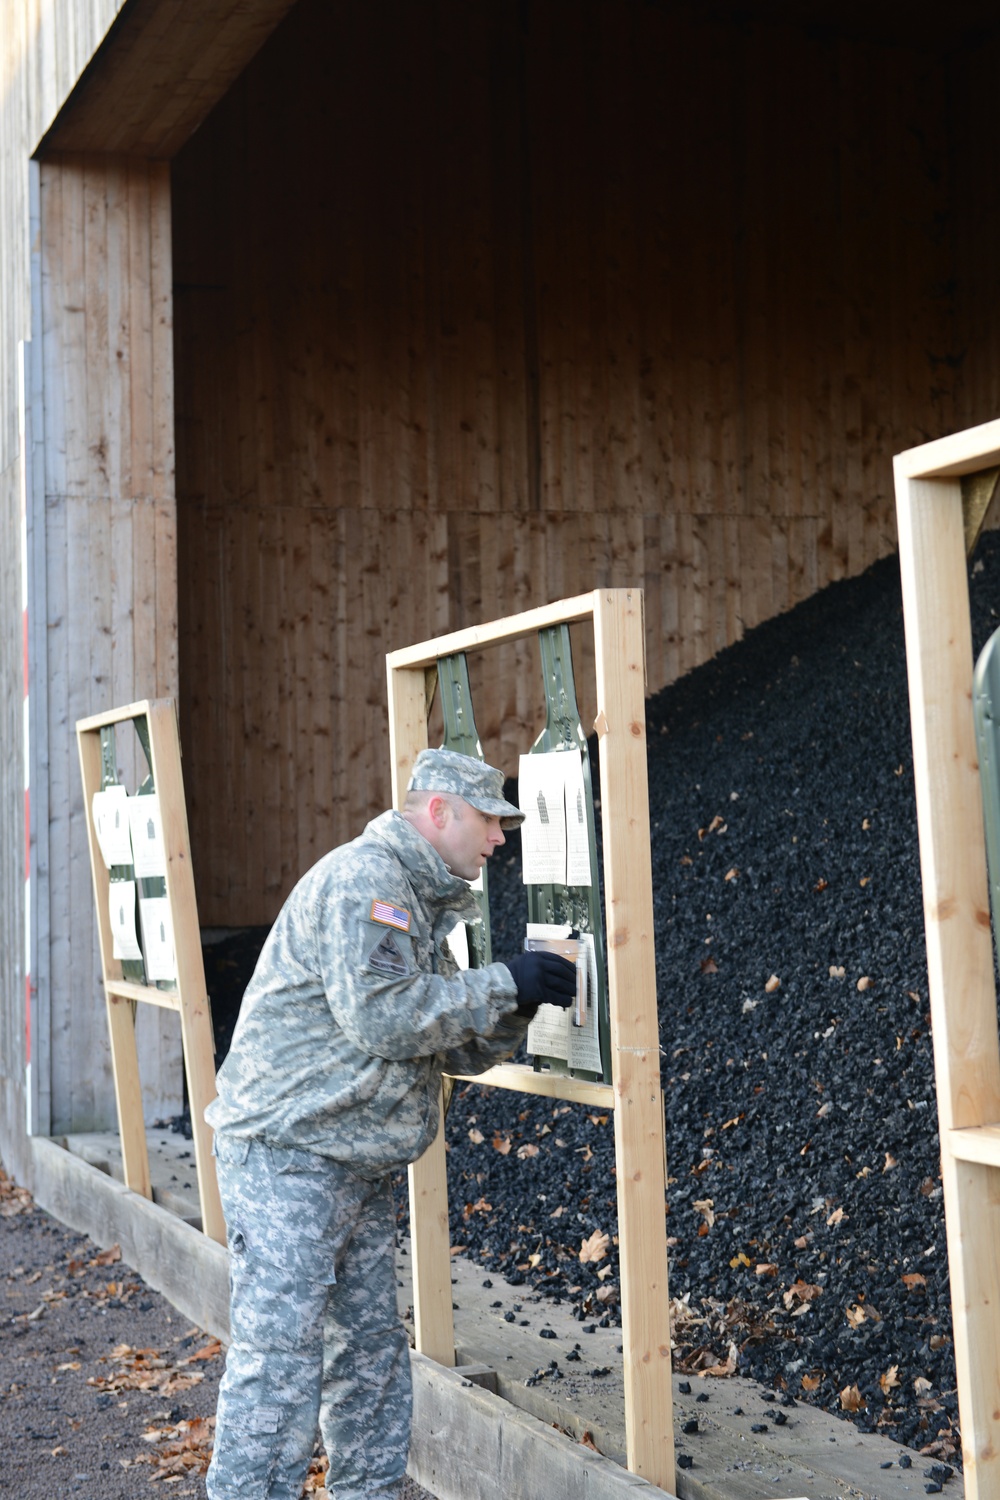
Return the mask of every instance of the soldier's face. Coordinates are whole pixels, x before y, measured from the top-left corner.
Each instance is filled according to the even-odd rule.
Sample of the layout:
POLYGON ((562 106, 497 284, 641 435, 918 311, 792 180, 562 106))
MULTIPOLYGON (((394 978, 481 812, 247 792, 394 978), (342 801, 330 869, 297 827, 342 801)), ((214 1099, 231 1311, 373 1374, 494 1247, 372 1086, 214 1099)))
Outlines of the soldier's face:
POLYGON ((438 850, 450 871, 461 878, 471 881, 476 879, 486 861, 498 846, 505 844, 505 836, 497 816, 485 814, 457 797, 448 806, 448 817, 442 830, 438 850))

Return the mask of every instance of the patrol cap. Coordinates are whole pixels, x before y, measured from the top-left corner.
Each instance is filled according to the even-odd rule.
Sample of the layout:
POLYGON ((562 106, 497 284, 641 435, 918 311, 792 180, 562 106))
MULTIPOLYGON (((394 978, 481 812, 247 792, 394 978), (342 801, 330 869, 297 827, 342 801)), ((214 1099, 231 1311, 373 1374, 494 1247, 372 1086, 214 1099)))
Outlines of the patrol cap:
POLYGON ((503 798, 504 777, 501 771, 475 758, 442 748, 422 750, 416 759, 407 790, 438 791, 456 795, 481 812, 499 817, 501 826, 505 830, 521 826, 525 816, 518 808, 503 798))

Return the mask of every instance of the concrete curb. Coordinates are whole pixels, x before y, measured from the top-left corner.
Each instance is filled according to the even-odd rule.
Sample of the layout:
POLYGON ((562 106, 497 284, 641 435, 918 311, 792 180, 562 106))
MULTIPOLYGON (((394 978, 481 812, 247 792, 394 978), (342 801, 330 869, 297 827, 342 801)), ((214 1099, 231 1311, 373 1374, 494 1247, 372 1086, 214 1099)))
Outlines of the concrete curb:
POLYGON ((127 1189, 121 1182, 44 1137, 31 1137, 31 1190, 38 1205, 72 1228, 87 1235, 103 1248, 120 1243, 123 1260, 188 1318, 209 1333, 228 1341, 228 1251, 165 1209, 127 1189))
POLYGON ((528 1500, 532 1497, 572 1497, 576 1500, 657 1500, 668 1493, 578 1443, 467 1379, 461 1367, 451 1371, 417 1353, 410 1353, 414 1380, 414 1416, 409 1468, 411 1476, 441 1500, 528 1500))

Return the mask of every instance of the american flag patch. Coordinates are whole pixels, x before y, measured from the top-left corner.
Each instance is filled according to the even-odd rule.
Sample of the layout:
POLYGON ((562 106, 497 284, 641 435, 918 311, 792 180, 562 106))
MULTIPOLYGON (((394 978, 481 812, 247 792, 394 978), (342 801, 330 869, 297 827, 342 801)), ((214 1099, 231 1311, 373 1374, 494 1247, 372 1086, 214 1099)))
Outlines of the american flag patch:
POLYGON ((404 909, 397 908, 390 904, 377 900, 373 900, 370 920, 396 928, 405 932, 409 930, 410 922, 410 913, 404 909))

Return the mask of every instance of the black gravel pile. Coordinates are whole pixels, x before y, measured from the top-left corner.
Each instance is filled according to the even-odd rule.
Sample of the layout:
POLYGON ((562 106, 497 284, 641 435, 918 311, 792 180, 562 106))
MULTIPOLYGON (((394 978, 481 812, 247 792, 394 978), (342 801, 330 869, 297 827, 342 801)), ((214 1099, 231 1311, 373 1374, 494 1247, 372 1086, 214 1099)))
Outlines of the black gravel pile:
MULTIPOLYGON (((726 1365, 944 1458, 955 1458, 957 1416, 898 568, 891 558, 761 627, 648 703, 650 791, 663 1083, 666 1097, 671 1284, 681 1368, 726 1365)), ((455 1097, 448 1120, 453 1242, 515 1283, 573 1303, 581 1324, 618 1322, 613 1119, 605 1113, 471 1086, 455 1097), (606 1256, 580 1263, 580 1246, 597 1232, 613 1237, 606 1256)), ((490 864, 494 954, 516 950, 526 916, 516 849, 507 849, 490 864)), ((998 621, 989 600, 1000 599, 1000 546, 988 536, 972 577, 977 649, 998 621)))

